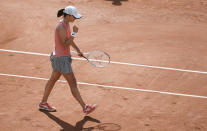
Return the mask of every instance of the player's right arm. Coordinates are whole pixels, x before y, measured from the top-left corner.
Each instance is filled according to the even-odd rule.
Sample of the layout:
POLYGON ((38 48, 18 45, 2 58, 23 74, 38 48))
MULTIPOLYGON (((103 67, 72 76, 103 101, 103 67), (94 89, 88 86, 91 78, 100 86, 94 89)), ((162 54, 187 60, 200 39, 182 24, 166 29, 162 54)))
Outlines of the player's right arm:
POLYGON ((75 37, 71 36, 70 37, 68 40, 66 34, 66 30, 62 24, 61 24, 57 27, 56 31, 57 30, 58 35, 61 42, 65 48, 69 47, 73 42, 74 38, 75 37))

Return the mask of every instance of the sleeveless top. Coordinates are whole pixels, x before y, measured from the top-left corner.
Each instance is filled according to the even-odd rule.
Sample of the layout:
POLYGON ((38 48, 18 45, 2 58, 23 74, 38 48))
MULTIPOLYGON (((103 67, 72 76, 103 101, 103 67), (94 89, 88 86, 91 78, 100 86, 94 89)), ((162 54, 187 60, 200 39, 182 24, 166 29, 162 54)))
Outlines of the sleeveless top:
POLYGON ((53 55, 56 57, 64 56, 68 56, 72 55, 70 53, 70 46, 68 47, 64 47, 64 46, 60 39, 58 34, 57 27, 61 24, 65 27, 66 31, 66 37, 69 39, 71 35, 70 28, 69 24, 66 24, 62 21, 64 20, 59 20, 61 21, 57 24, 55 32, 55 52, 54 50, 53 55))

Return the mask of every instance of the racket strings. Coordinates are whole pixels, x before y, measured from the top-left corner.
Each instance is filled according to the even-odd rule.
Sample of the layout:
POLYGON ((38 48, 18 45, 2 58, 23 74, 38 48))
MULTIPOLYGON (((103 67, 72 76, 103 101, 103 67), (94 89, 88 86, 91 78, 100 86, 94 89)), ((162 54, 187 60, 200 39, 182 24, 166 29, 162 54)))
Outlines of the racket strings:
POLYGON ((97 51, 89 53, 88 58, 91 64, 96 66, 99 67, 103 67, 107 65, 107 63, 108 65, 110 61, 110 57, 106 54, 104 52, 97 51))

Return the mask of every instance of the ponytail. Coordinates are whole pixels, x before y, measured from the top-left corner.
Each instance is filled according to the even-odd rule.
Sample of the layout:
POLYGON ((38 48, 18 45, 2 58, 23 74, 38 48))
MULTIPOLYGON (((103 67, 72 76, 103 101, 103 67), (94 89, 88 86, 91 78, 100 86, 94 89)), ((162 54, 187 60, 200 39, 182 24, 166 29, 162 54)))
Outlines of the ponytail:
POLYGON ((57 17, 59 17, 63 15, 64 14, 63 10, 64 12, 64 9, 60 9, 59 11, 58 9, 57 17))

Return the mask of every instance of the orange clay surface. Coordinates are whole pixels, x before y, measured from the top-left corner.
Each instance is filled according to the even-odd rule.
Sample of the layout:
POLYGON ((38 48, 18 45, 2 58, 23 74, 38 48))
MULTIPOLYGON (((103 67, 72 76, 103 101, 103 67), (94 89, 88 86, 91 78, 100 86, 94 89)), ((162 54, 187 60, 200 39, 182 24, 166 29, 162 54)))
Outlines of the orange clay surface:
MULTIPOLYGON (((57 112, 49 113, 40 112, 37 107, 42 98, 46 81, 38 79, 31 79, 19 77, 5 76, 1 74, 30 76, 34 77, 49 78, 52 70, 48 56, 41 56, 0 51, 0 131, 79 131, 83 130, 88 131, 101 131, 105 130, 126 131, 207 131, 207 73, 196 73, 183 71, 167 70, 155 68, 115 64, 111 63, 106 68, 95 68, 85 61, 73 60, 73 70, 78 82, 82 82, 105 85, 150 90, 151 92, 118 89, 79 84, 78 87, 85 102, 91 104, 95 103, 99 105, 97 110, 84 119, 81 107, 73 97, 67 83, 57 82, 49 98, 48 102, 57 108, 57 112), (157 91, 204 96, 204 98, 156 93, 152 91, 157 91), (106 129, 97 126, 108 122, 106 129)), ((83 18, 71 24, 71 27, 75 24, 80 28, 75 42, 83 52, 94 50, 102 50, 110 54, 112 61, 131 63, 197 71, 207 71, 207 1, 205 0, 4 0, 0 2, 0 49, 5 49, 50 54, 54 47, 54 32, 56 24, 60 19, 55 16, 58 10, 72 4, 77 7, 83 18)), ((64 80, 62 76, 60 80, 64 80)))

